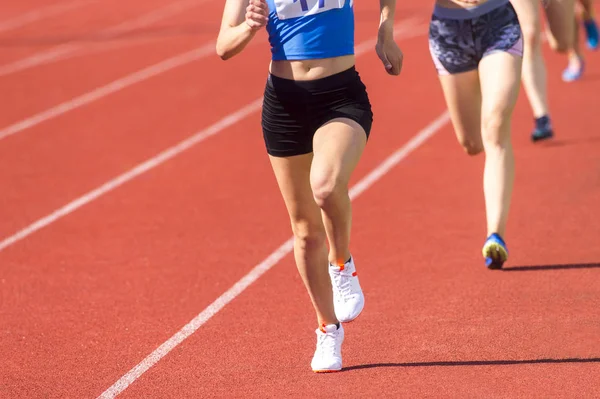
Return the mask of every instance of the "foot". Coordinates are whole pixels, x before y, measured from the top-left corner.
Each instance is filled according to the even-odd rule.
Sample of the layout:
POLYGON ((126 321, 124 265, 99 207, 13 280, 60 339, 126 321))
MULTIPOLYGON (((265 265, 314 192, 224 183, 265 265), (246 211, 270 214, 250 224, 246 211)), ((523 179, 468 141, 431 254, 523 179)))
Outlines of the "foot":
POLYGON ((582 77, 585 67, 585 62, 583 58, 579 56, 575 56, 570 58, 567 68, 563 72, 562 76, 562 80, 566 82, 570 82, 578 80, 582 77))
POLYGON ((492 233, 487 239, 483 247, 482 252, 483 256, 485 259, 486 267, 489 269, 501 269, 503 265, 508 259, 508 250, 504 241, 498 233, 492 233))
POLYGON ((594 50, 598 49, 599 35, 599 30, 595 19, 591 18, 583 22, 583 23, 586 34, 586 40, 588 48, 594 50))
POLYGON ((363 310, 365 301, 363 293, 357 275, 353 257, 349 261, 342 265, 334 265, 330 264, 329 269, 333 290, 334 308, 337 319, 341 322, 349 322, 357 318, 363 310))
POLYGON ((531 138, 533 142, 535 142, 552 138, 554 134, 551 122, 549 116, 546 115, 535 119, 535 128, 532 134, 531 138))
POLYGON ((344 338, 344 330, 341 324, 339 324, 339 328, 334 324, 324 325, 316 330, 317 338, 317 346, 311 364, 312 370, 316 373, 322 373, 340 371, 342 368, 342 361, 341 348, 344 338))

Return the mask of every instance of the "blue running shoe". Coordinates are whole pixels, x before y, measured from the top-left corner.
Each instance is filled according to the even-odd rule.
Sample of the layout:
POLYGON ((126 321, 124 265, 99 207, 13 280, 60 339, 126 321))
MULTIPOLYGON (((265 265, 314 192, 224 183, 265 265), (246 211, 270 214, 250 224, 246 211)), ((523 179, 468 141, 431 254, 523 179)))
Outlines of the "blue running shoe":
POLYGON ((548 115, 543 116, 535 119, 535 128, 531 136, 532 141, 535 142, 552 138, 554 134, 551 121, 548 115))
POLYGON ((508 259, 508 250, 504 241, 497 233, 492 233, 487 239, 483 247, 482 251, 483 257, 485 258, 486 268, 494 270, 501 269, 503 265, 508 259))
POLYGON ((599 32, 597 24, 594 19, 590 19, 583 22, 586 34, 587 40, 587 44, 588 48, 594 50, 598 49, 599 36, 599 32))
POLYGON ((576 66, 570 63, 570 65, 563 71, 562 78, 563 82, 572 82, 578 80, 582 77, 585 67, 585 60, 581 58, 579 60, 579 64, 576 66))

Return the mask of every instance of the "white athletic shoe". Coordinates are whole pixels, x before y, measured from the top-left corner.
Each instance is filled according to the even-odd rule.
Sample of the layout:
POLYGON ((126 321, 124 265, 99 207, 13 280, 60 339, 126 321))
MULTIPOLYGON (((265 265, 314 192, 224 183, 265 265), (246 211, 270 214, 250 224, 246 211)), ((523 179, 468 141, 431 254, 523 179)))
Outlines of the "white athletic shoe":
POLYGON ((344 339, 344 330, 341 324, 339 328, 334 324, 324 325, 316 330, 317 340, 316 350, 311 363, 312 370, 317 373, 333 372, 342 370, 342 363, 341 346, 344 339))
POLYGON ((337 319, 341 322, 348 322, 352 321, 358 317, 364 308, 365 300, 357 275, 353 257, 348 262, 343 265, 334 265, 330 264, 329 269, 333 290, 334 308, 337 319))

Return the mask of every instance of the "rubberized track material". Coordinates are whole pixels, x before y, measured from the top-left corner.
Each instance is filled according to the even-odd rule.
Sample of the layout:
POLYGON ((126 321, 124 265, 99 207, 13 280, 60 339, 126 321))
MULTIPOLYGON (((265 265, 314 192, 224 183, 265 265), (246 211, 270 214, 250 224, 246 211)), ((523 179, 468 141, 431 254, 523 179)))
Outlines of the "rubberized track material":
MULTIPOLYGON (((551 104, 557 136, 553 141, 533 145, 529 140, 532 116, 523 91, 512 122, 518 173, 507 238, 512 254, 503 271, 487 271, 479 252, 485 238, 484 207, 481 185, 483 157, 468 158, 456 143, 427 46, 426 31, 431 5, 415 1, 398 4, 399 41, 406 57, 401 77, 389 77, 372 49, 379 4, 357 1, 356 5, 356 43, 362 45, 357 67, 368 88, 375 115, 372 136, 353 180, 354 213, 352 247, 368 302, 360 319, 346 327, 343 372, 317 376, 310 371, 316 321, 289 251, 290 225, 262 143, 259 109, 269 55, 264 32, 240 57, 224 63, 213 54, 187 60, 20 130, 0 141, 0 398, 95 398, 100 397, 169 398, 372 397, 592 398, 600 396, 600 135, 594 98, 600 90, 600 54, 587 52, 588 73, 581 82, 566 85, 559 80, 565 58, 547 51, 551 104), (14 236, 41 221, 45 223, 14 240, 14 236)), ((46 37, 76 38, 77 48, 67 57, 0 77, 0 131, 144 69, 214 42, 222 10, 221 2, 209 0, 108 40, 80 40, 87 19, 86 37, 169 6, 165 0, 123 2, 95 1, 0 32, 3 65, 53 47, 56 43, 25 42, 23 38, 46 37)), ((49 4, 32 0, 19 5, 2 4, 0 13, 15 21, 49 4)))

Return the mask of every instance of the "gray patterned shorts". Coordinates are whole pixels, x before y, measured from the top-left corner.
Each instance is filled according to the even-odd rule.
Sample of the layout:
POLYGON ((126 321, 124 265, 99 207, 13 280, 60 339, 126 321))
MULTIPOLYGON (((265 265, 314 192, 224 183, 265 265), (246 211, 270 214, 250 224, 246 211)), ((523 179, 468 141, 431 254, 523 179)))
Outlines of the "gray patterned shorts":
POLYGON ((500 51, 507 52, 519 56, 523 56, 523 43, 521 30, 517 15, 509 0, 488 0, 487 2, 474 7, 462 8, 445 8, 436 5, 431 19, 429 33, 429 47, 435 65, 440 75, 461 73, 477 69, 482 58, 492 53, 500 51))

